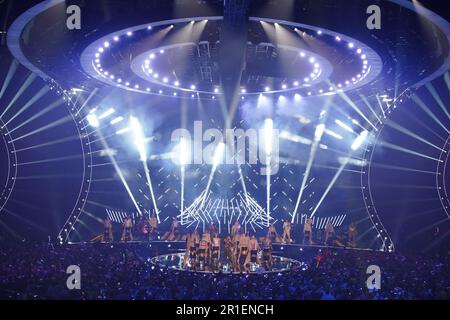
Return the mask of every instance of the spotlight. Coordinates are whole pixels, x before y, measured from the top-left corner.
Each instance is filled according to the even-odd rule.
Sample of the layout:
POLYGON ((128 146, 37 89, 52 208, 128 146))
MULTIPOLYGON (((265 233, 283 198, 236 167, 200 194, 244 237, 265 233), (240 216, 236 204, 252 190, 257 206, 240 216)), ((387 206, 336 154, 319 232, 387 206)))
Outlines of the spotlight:
POLYGON ((300 56, 303 57, 305 57, 305 53, 304 52, 300 52, 300 56))
POLYGON ((246 89, 244 88, 242 88, 241 91, 241 93, 245 94, 246 93, 246 89))
POLYGON ((301 95, 297 93, 294 95, 294 100, 295 102, 299 102, 301 99, 301 95))
POLYGON ((150 59, 154 59, 155 58, 155 54, 153 53, 152 53, 149 55, 150 59))
POLYGON ((322 33, 321 29, 320 31, 319 29, 317 32, 318 35, 321 35, 322 33))
POLYGON ((351 144, 351 149, 354 151, 358 150, 365 140, 368 134, 368 131, 364 130, 365 131, 362 131, 354 141, 352 145, 351 144))
POLYGON ((218 93, 219 91, 219 89, 218 88, 214 88, 214 93, 218 93))
POLYGON ((104 52, 104 49, 101 47, 97 50, 102 53, 104 52))
POLYGON ((194 24, 195 22, 196 21, 191 21, 190 24, 194 24))
POLYGON ((94 114, 90 114, 87 116, 87 120, 88 122, 91 126, 96 128, 99 127, 100 124, 98 119, 94 114))
POLYGON ((103 119, 109 116, 115 112, 116 111, 112 108, 110 108, 99 116, 99 119, 103 119))
POLYGON ((190 88, 191 90, 195 90, 196 88, 196 86, 195 85, 191 85, 190 88))
POLYGON ((179 81, 175 81, 174 84, 175 86, 179 86, 179 81))
POLYGON ((224 154, 225 148, 225 144, 222 142, 220 142, 217 146, 216 150, 215 151, 213 162, 213 165, 214 171, 221 162, 224 154))
POLYGON ((162 49, 158 52, 160 52, 160 54, 164 54, 165 51, 162 49))
POLYGON ((119 42, 119 37, 118 36, 114 36, 113 40, 117 42, 118 40, 119 42))
POLYGON ((354 45, 351 41, 349 44, 348 42, 348 47, 351 48, 355 47, 354 46, 354 45))
POLYGON ((145 139, 139 120, 135 117, 134 116, 130 116, 130 126, 133 132, 134 139, 135 145, 138 151, 140 156, 140 160, 144 162, 147 160, 146 148, 145 139))
POLYGON ((158 91, 160 95, 161 94, 164 92, 161 90, 158 91))
POLYGON ((173 96, 177 96, 177 92, 173 92, 173 96))
POLYGON ((120 116, 118 117, 117 117, 110 121, 110 124, 113 125, 118 123, 124 120, 125 119, 121 116, 120 116))
POLYGON ((130 31, 128 31, 127 34, 127 36, 132 36, 133 33, 130 31))
POLYGON ((282 89, 286 89, 287 87, 286 83, 285 85, 284 83, 282 86, 282 89))
POLYGON ((270 155, 272 153, 273 135, 273 120, 269 118, 264 120, 264 132, 265 150, 266 154, 270 155))
POLYGON ((336 41, 339 41, 337 42, 341 41, 341 38, 339 36, 337 36, 335 37, 336 41))
POLYGON ((105 43, 104 41, 104 47, 107 48, 111 45, 110 44, 107 40, 105 43))
POLYGON ((293 84, 294 86, 298 86, 299 84, 298 80, 297 82, 296 80, 293 84))
POLYGON ((310 57, 309 60, 310 63, 314 63, 315 62, 315 58, 314 57, 310 57))
POLYGON ((168 78, 166 77, 164 77, 163 80, 164 83, 167 83, 168 82, 168 78))
POLYGON ((152 26, 148 26, 147 29, 150 30, 152 29, 152 26))
POLYGON ((146 91, 149 92, 151 91, 150 88, 146 88, 146 91))
POLYGON ((265 89, 266 92, 270 91, 270 87, 266 86, 265 89))
POLYGON ((359 47, 356 52, 359 54, 361 54, 362 51, 359 47))
POLYGON ((316 142, 320 141, 321 138, 325 129, 325 124, 320 124, 318 125, 317 125, 314 136, 314 138, 316 142))

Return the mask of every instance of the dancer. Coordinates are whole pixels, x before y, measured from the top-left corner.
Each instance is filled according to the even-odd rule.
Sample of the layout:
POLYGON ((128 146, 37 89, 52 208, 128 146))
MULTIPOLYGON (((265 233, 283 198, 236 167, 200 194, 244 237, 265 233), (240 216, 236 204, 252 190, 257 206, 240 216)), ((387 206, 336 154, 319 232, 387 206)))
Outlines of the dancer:
POLYGON ((124 220, 123 225, 123 231, 121 240, 126 242, 128 241, 132 241, 133 239, 132 231, 133 225, 133 223, 131 217, 127 216, 124 220))
POLYGON ((112 224, 112 220, 111 220, 108 215, 104 220, 104 227, 103 242, 109 242, 113 241, 112 224))
POLYGON ((303 232, 304 232, 303 243, 304 245, 306 240, 307 238, 308 240, 308 244, 311 245, 312 243, 312 228, 313 222, 312 218, 308 217, 305 222, 303 232))
POLYGON ((158 228, 158 220, 156 214, 153 212, 150 217, 148 221, 148 223, 150 227, 149 234, 149 238, 151 239, 155 239, 153 238, 157 237, 158 233, 157 226, 158 228))
POLYGON ((325 227, 325 239, 324 243, 325 245, 329 245, 330 239, 332 240, 334 236, 334 232, 335 233, 333 224, 329 221, 328 221, 325 227))
POLYGON ((358 234, 357 230, 356 225, 353 221, 349 226, 348 233, 348 244, 353 247, 357 246, 356 245, 356 239, 355 239, 357 234, 358 234))
POLYGON ((246 264, 248 253, 249 242, 250 238, 249 239, 248 233, 245 233, 240 236, 239 247, 240 247, 238 260, 239 270, 242 271, 246 269, 246 264))
POLYGON ((272 242, 270 237, 268 236, 266 236, 263 243, 263 263, 264 267, 267 271, 271 271, 272 269, 273 260, 272 253, 272 242))
POLYGON ((258 259, 259 244, 255 235, 253 233, 249 241, 249 251, 250 249, 249 262, 252 264, 256 264, 259 262, 258 259))
POLYGON ((217 270, 219 266, 221 246, 221 241, 220 237, 217 233, 213 235, 212 242, 212 247, 211 262, 212 267, 213 265, 214 270, 217 270))
POLYGON ((283 229, 282 242, 285 243, 289 244, 292 242, 291 237, 291 223, 287 220, 285 220, 283 224, 283 229))
POLYGON ((236 220, 231 229, 231 237, 234 238, 239 232, 241 228, 240 223, 237 221, 236 220))

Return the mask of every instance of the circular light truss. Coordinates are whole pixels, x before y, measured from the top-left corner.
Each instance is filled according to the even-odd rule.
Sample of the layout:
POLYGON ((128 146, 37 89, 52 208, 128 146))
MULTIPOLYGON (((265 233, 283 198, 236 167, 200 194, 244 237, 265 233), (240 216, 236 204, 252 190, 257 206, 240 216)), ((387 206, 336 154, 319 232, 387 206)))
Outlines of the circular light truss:
POLYGON ((0 194, 0 213, 8 201, 10 197, 14 187, 16 181, 17 173, 17 156, 14 141, 7 127, 0 118, 0 133, 7 155, 7 172, 5 180, 5 185, 3 185, 0 194))
POLYGON ((64 90, 55 80, 50 80, 48 84, 52 90, 55 90, 58 95, 62 96, 63 100, 66 101, 67 108, 76 126, 82 151, 83 167, 81 184, 75 204, 63 226, 58 234, 57 240, 61 244, 70 240, 70 236, 75 227, 75 225, 83 211, 90 190, 92 175, 92 157, 90 137, 87 131, 88 125, 87 120, 80 111, 81 109, 73 99, 75 97, 70 93, 72 92, 64 90))
POLYGON ((439 159, 437 166, 436 173, 436 186, 440 201, 444 210, 450 219, 450 199, 448 193, 447 187, 448 181, 448 167, 450 164, 449 157, 450 159, 450 135, 443 145, 442 150, 438 159, 439 159))
MULTIPOLYGON (((217 94, 221 94, 220 85, 216 82, 207 87, 201 86, 197 83, 184 83, 183 79, 178 79, 172 70, 159 70, 155 63, 167 56, 168 52, 188 46, 195 46, 199 44, 192 42, 183 42, 158 47, 150 48, 139 54, 131 62, 129 66, 134 76, 126 75, 124 70, 111 70, 103 65, 104 59, 113 49, 120 45, 123 39, 129 40, 139 33, 147 34, 157 27, 173 28, 174 24, 181 24, 194 23, 200 21, 219 21, 224 18, 219 16, 211 17, 197 17, 162 21, 131 27, 114 32, 97 40, 89 45, 83 52, 80 59, 83 69, 92 77, 106 84, 134 92, 180 98, 198 97, 206 99, 215 99, 217 94)), ((288 93, 301 94, 305 96, 318 95, 330 95, 358 88, 372 81, 382 72, 382 61, 378 54, 368 46, 348 36, 332 31, 309 25, 279 20, 251 17, 249 20, 255 23, 270 23, 276 26, 282 26, 294 34, 301 33, 298 27, 309 32, 308 36, 320 37, 332 39, 334 45, 346 50, 347 54, 360 62, 360 70, 341 81, 334 81, 330 78, 334 69, 332 64, 324 57, 317 53, 289 45, 264 43, 276 49, 298 54, 298 58, 304 59, 311 67, 311 71, 292 81, 282 81, 273 85, 264 84, 257 90, 251 90, 242 86, 240 93, 242 97, 267 93, 288 93)))

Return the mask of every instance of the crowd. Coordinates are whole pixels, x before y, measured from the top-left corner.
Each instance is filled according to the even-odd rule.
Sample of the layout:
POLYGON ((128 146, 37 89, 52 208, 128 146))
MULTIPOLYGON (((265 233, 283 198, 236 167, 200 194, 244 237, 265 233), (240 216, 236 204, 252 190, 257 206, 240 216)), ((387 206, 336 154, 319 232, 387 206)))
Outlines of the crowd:
MULTIPOLYGON (((450 272, 448 256, 440 259, 406 256, 396 253, 391 253, 337 249, 328 249, 319 255, 315 253, 302 257, 308 266, 281 273, 257 274, 238 274, 232 275, 188 272, 166 269, 152 264, 149 258, 160 253, 157 246, 150 247, 139 244, 99 244, 62 245, 60 246, 38 245, 16 248, 0 248, 0 299, 450 299, 450 272), (69 265, 78 265, 81 270, 81 290, 68 290, 66 286, 67 277, 66 270, 69 265), (379 265, 381 272, 381 290, 367 289, 366 281, 369 276, 366 272, 368 265, 379 265)), ((318 250, 312 248, 306 250, 318 250)))

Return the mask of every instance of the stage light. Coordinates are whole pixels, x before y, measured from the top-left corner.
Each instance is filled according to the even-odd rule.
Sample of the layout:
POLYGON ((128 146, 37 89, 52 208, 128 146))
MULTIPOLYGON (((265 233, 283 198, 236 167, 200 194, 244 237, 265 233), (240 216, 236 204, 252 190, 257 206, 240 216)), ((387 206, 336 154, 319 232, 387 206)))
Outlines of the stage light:
POLYGON ((304 52, 300 52, 300 56, 303 57, 305 57, 305 53, 304 52))
POLYGON ((266 92, 270 91, 270 87, 266 86, 265 89, 266 92))
POLYGON ((112 108, 109 109, 100 115, 99 118, 100 120, 105 118, 109 116, 115 112, 116 111, 112 108))
POLYGON ((342 122, 341 120, 337 119, 336 118, 335 123, 338 125, 342 128, 349 132, 354 133, 354 130, 350 127, 342 122))
POLYGON ((368 131, 364 130, 365 131, 362 131, 354 141, 352 145, 351 144, 351 149, 355 151, 358 150, 365 140, 368 134, 368 131))
POLYGON ((117 42, 118 40, 119 42, 119 37, 118 36, 114 36, 113 40, 117 42))
POLYGON ((348 42, 348 47, 351 48, 355 47, 354 46, 354 45, 351 41, 349 44, 348 42))
POLYGON ((180 86, 179 81, 175 81, 174 84, 175 86, 179 86, 179 84, 180 86))
POLYGON ((125 85, 128 86, 131 84, 128 82, 126 82, 125 85))
POLYGON ((219 88, 214 88, 214 93, 218 93, 219 92, 219 88))
POLYGON ((293 85, 296 86, 300 85, 299 84, 299 82, 298 81, 294 81, 293 85))
POLYGON ((320 141, 321 138, 325 129, 325 124, 320 124, 316 126, 315 134, 314 135, 314 139, 316 142, 320 141))
POLYGON ((331 136, 337 139, 342 140, 343 138, 342 136, 336 133, 335 132, 328 129, 326 129, 325 132, 326 133, 331 136))
POLYGON ((107 48, 111 45, 110 44, 107 40, 105 43, 104 41, 104 47, 107 48))
POLYGON ((156 79, 159 78, 159 74, 157 73, 156 73, 152 76, 156 79))
POLYGON ((314 57, 310 57, 309 60, 310 63, 314 63, 315 62, 315 58, 314 57))
POLYGON ((362 51, 359 47, 356 52, 359 54, 361 54, 362 51))
POLYGON ((366 59, 366 55, 364 54, 362 54, 361 57, 362 60, 366 59))
POLYGON ((125 128, 124 128, 117 131, 116 132, 117 135, 120 135, 127 132, 131 130, 131 128, 129 127, 125 128))
POLYGON ((168 82, 168 78, 166 77, 164 77, 163 80, 164 83, 167 83, 168 82))
POLYGON ((161 90, 159 90, 158 93, 161 94, 164 92, 161 90))
POLYGON ((160 54, 164 54, 165 51, 162 49, 158 52, 160 52, 160 54))
POLYGON ((364 65, 367 65, 368 63, 367 59, 366 61, 365 59, 363 62, 364 65))
POLYGON ((307 77, 305 79, 304 77, 304 82, 309 82, 310 79, 307 77))
POLYGON ((184 166, 189 163, 190 157, 190 143, 185 137, 181 137, 178 145, 174 154, 178 158, 174 160, 178 165, 184 166))
POLYGON ((218 143, 218 144, 214 154, 213 163, 213 169, 214 171, 217 167, 222 161, 225 149, 225 144, 222 142, 218 143))
POLYGON ((139 89, 139 85, 135 85, 135 87, 134 85, 135 89, 139 89))
POLYGON ((173 96, 177 96, 177 92, 173 92, 173 96))
POLYGON ((196 21, 191 21, 190 24, 194 24, 195 22, 196 21))
POLYGON ((110 121, 110 124, 113 125, 118 123, 124 120, 125 119, 121 116, 120 116, 118 117, 117 117, 110 121))
POLYGON ((294 95, 294 100, 295 102, 299 102, 301 99, 301 95, 297 93, 294 95))
POLYGON ((282 89, 286 89, 287 87, 286 83, 285 85, 284 83, 282 86, 282 89))
POLYGON ((339 41, 337 42, 341 41, 341 38, 339 36, 337 36, 335 37, 336 41, 339 41))
POLYGON ((195 90, 196 88, 196 86, 195 85, 191 85, 190 88, 191 90, 195 90))
POLYGON ((174 28, 174 27, 173 23, 171 26, 170 24, 170 28, 174 28))
POLYGON ((273 135, 273 120, 269 118, 264 120, 264 133, 265 151, 268 156, 269 155, 272 153, 273 135))
POLYGON ((146 91, 149 92, 152 90, 150 88, 146 88, 146 91))
POLYGON ((100 123, 98 119, 95 115, 91 113, 92 114, 87 115, 87 120, 88 122, 91 126, 96 128, 99 127, 100 123))
POLYGON ((140 160, 144 162, 147 160, 147 156, 145 138, 139 121, 136 117, 132 116, 130 116, 130 126, 133 132, 134 139, 135 145, 138 151, 140 156, 140 160))
POLYGON ((148 30, 152 30, 152 26, 148 26, 147 28, 148 30))
POLYGON ((321 35, 322 33, 321 29, 320 31, 319 29, 317 32, 318 35, 321 35))
POLYGON ((155 58, 155 54, 153 53, 152 53, 149 55, 150 59, 154 59, 155 58))
POLYGON ((127 34, 127 36, 132 36, 133 33, 130 31, 128 31, 127 34))
POLYGON ((95 55, 96 58, 99 58, 100 56, 99 52, 98 54, 97 52, 95 55))
POLYGON ((105 52, 103 51, 105 50, 101 47, 97 50, 101 53, 105 52))
POLYGON ((241 93, 244 93, 242 94, 246 93, 246 89, 244 88, 242 88, 241 91, 241 93))
POLYGON ((115 76, 114 78, 114 75, 110 75, 110 79, 114 80, 115 76))

